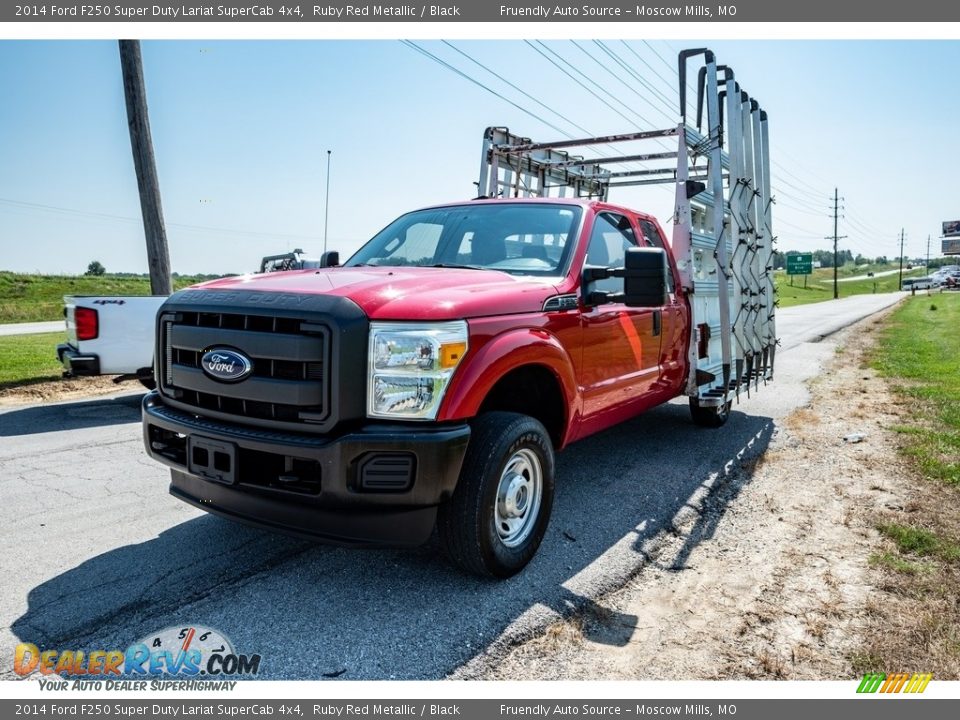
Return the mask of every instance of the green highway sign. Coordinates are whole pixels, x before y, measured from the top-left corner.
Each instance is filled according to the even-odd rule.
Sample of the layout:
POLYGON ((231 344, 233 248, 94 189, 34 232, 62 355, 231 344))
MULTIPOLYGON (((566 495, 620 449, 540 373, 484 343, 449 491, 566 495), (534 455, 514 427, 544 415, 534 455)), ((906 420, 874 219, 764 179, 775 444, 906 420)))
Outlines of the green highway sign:
POLYGON ((812 273, 812 253, 802 254, 788 255, 786 258, 786 271, 788 275, 807 275, 812 273))

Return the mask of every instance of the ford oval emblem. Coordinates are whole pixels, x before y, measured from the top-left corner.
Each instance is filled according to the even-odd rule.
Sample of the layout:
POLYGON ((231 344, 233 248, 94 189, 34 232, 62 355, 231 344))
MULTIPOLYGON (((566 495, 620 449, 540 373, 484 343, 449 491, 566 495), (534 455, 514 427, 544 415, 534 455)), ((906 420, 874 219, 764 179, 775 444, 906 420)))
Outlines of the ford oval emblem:
POLYGON ((238 351, 224 348, 213 348, 202 354, 201 363, 203 371, 209 376, 217 380, 225 382, 237 382, 249 376, 253 370, 252 360, 238 351))

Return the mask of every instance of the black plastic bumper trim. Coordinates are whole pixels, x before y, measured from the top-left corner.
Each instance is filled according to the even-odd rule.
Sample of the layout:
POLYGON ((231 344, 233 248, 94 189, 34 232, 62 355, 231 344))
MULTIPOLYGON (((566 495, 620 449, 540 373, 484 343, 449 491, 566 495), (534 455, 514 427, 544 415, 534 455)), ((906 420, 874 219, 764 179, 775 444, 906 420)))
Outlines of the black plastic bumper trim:
POLYGON ((175 497, 205 511, 249 525, 285 534, 348 547, 394 547, 423 545, 429 538, 435 524, 437 508, 433 506, 421 508, 392 508, 358 509, 347 512, 309 506, 299 503, 284 502, 282 498, 267 497, 239 492, 233 487, 205 481, 177 470, 172 470, 170 492, 175 497))
POLYGON ((146 394, 143 403, 143 430, 146 449, 150 456, 172 468, 171 494, 206 510, 276 530, 347 544, 415 545, 424 542, 432 529, 437 505, 449 498, 455 488, 471 431, 467 424, 433 426, 393 424, 371 424, 340 435, 316 435, 284 432, 230 424, 195 416, 167 406, 157 392, 146 394), (235 445, 239 450, 314 461, 321 470, 320 493, 315 495, 295 495, 244 481, 244 467, 238 467, 236 483, 227 486, 190 475, 185 465, 151 447, 151 426, 189 437, 195 436, 235 445), (415 458, 415 476, 406 492, 359 490, 357 479, 363 460, 372 453, 408 453, 415 458))
POLYGON ((59 344, 57 347, 57 356, 59 361, 63 366, 67 375, 78 376, 95 376, 100 375, 100 361, 98 356, 94 354, 81 354, 72 346, 68 344, 59 344))

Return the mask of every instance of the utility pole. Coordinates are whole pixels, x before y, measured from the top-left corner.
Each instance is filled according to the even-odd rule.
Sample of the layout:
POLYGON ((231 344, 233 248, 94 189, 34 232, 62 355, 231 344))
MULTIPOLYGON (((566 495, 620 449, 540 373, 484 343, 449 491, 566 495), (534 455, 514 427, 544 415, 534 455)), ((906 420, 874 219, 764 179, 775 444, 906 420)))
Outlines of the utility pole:
POLYGON ((327 150, 327 164, 326 187, 325 213, 324 224, 324 245, 323 250, 325 254, 327 251, 327 238, 328 226, 329 204, 330 182, 330 167, 332 150, 327 150))
POLYGON ((834 299, 838 299, 839 295, 838 288, 838 240, 847 236, 838 236, 838 219, 839 201, 838 190, 835 186, 833 213, 834 228, 833 237, 834 252, 833 263, 833 295, 834 299))
POLYGON ((902 227, 900 237, 900 246, 899 269, 899 287, 902 288, 903 282, 903 259, 904 237, 904 230, 902 227))
POLYGON ((929 234, 928 234, 926 254, 925 275, 929 276, 929 264, 930 246, 931 238, 929 234))
POLYGON ((150 130, 140 44, 138 40, 119 40, 119 48, 130 139, 138 185, 145 236, 152 295, 168 295, 172 293, 172 285, 168 244, 163 219, 161 199, 150 130))

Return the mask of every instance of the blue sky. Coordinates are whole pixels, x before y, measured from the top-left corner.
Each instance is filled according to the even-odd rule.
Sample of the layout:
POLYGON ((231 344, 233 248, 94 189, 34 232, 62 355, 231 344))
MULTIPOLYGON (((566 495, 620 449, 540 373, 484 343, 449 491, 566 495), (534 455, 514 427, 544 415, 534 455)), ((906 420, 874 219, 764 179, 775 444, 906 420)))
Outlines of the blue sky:
MULTIPOLYGON (((262 255, 300 247, 317 256, 322 249, 327 149, 333 150, 329 215, 329 246, 348 254, 400 213, 417 207, 473 197, 483 128, 495 124, 542 141, 563 137, 543 120, 572 135, 613 133, 645 126, 638 114, 659 128, 674 124, 676 50, 708 44, 769 112, 774 161, 775 225, 782 250, 828 247, 828 197, 838 185, 845 206, 841 246, 871 256, 897 254, 900 227, 907 229, 906 253, 923 256, 928 233, 936 255, 940 220, 960 219, 952 164, 960 97, 950 80, 960 63, 960 41, 627 41, 547 41, 537 47, 579 78, 578 70, 604 89, 594 89, 619 112, 596 99, 523 41, 415 41, 420 46, 532 113, 536 118, 397 41, 144 41, 143 54, 154 141, 174 271, 181 273, 253 271, 262 255), (645 87, 606 53, 614 53, 652 88, 645 87), (516 86, 511 87, 473 61, 478 61, 516 86)), ((0 270, 80 273, 96 258, 111 271, 146 272, 146 258, 124 106, 116 41, 0 41, 0 270)), ((648 190, 613 193, 611 199, 668 218, 673 207, 670 192, 648 190)))

